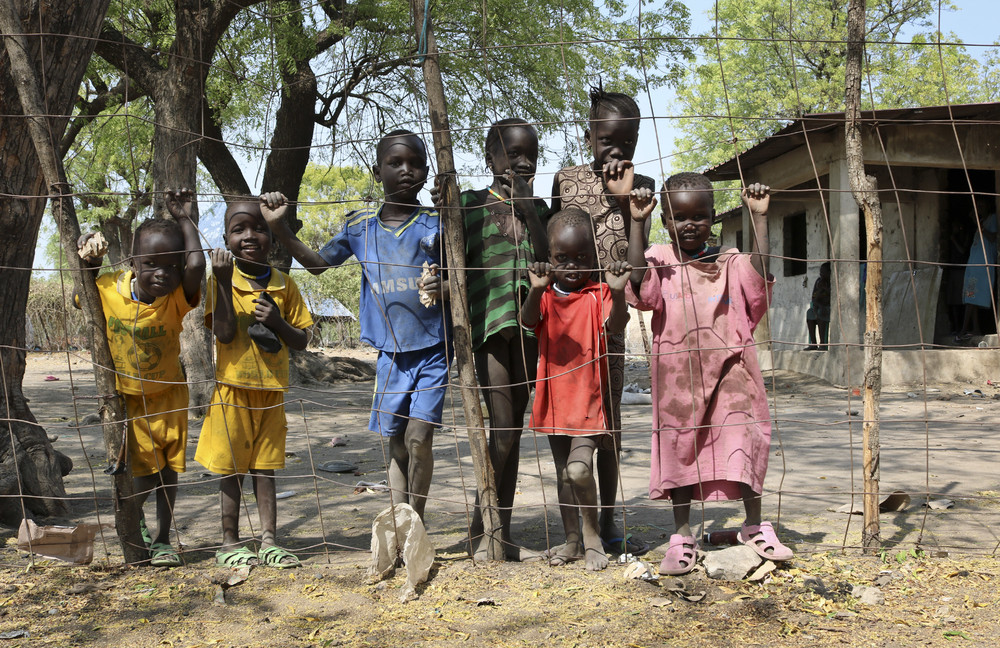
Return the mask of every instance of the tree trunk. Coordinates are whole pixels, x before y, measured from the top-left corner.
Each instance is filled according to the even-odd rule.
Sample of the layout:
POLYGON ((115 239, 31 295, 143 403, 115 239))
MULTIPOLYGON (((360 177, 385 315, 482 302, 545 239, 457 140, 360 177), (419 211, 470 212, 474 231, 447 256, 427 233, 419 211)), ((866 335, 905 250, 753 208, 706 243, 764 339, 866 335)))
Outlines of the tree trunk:
MULTIPOLYGON (((157 217, 171 218, 165 207, 164 193, 167 188, 197 187, 197 155, 203 132, 201 120, 205 81, 215 47, 202 48, 207 39, 209 14, 198 0, 177 0, 176 5, 176 35, 166 68, 154 76, 153 87, 148 89, 154 100, 154 156, 152 170, 154 189, 154 212, 157 217)), ((202 414, 210 401, 215 377, 212 365, 212 334, 204 325, 204 299, 200 304, 185 317, 181 340, 181 359, 189 385, 190 404, 196 414, 202 414)), ((192 214, 192 222, 198 224, 198 211, 196 202, 192 214)))
POLYGON ((0 28, 6 35, 4 40, 23 111, 41 170, 47 182, 53 211, 70 268, 77 276, 80 296, 91 342, 97 391, 101 404, 104 437, 109 463, 113 462, 115 516, 126 562, 133 563, 148 558, 139 530, 140 511, 132 492, 131 474, 125 469, 125 414, 122 400, 115 392, 115 372, 105 330, 106 324, 93 272, 85 270, 85 265, 76 254, 76 242, 81 234, 58 143, 61 132, 52 127, 43 101, 41 78, 28 56, 30 47, 24 35, 24 29, 12 0, 0 0, 0 28))
MULTIPOLYGON (((46 434, 29 409, 22 387, 25 365, 25 313, 35 246, 48 192, 22 108, 7 55, 0 55, 0 150, 4 151, 0 167, 0 195, 20 197, 0 200, 0 266, 5 267, 5 280, 0 288, 0 372, 4 384, 0 396, 0 416, 8 420, 0 432, 0 521, 16 525, 25 514, 52 515, 66 512, 62 477, 70 471, 73 462, 52 448, 46 434)), ((69 115, 94 45, 94 41, 110 0, 68 0, 57 3, 39 3, 20 0, 6 0, 25 28, 29 57, 45 82, 43 99, 48 114, 69 115)), ((47 119, 53 144, 57 145, 69 117, 47 119)))
POLYGON ((845 115, 846 119, 846 156, 852 193, 865 219, 867 238, 866 321, 864 340, 865 350, 863 408, 864 412, 863 441, 864 514, 862 543, 866 552, 873 553, 880 547, 879 498, 880 466, 880 405, 883 333, 882 324, 882 216, 875 177, 865 175, 860 116, 860 107, 865 39, 865 0, 851 0, 848 10, 848 43, 846 69, 845 115))

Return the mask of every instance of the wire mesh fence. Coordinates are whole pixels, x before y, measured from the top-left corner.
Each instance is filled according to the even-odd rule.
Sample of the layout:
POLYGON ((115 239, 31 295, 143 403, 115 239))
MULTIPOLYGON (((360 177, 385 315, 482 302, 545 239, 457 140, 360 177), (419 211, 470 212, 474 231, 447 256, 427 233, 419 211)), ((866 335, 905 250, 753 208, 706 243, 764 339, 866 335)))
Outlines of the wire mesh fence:
MULTIPOLYGON (((595 130, 630 117, 615 107, 588 116, 585 88, 600 83, 634 97, 642 111, 629 157, 659 192, 674 171, 695 170, 716 183, 714 235, 724 250, 752 251, 754 219, 738 202, 739 189, 757 181, 771 187, 766 258, 775 282, 751 349, 724 348, 728 358, 757 354, 766 391, 768 419, 712 425, 721 436, 771 426, 760 504, 784 541, 800 553, 860 548, 864 409, 868 255, 865 221, 851 190, 845 151, 842 73, 817 74, 846 48, 846 33, 804 31, 828 3, 784 3, 735 18, 736 3, 720 2, 692 28, 667 18, 678 2, 653 11, 640 2, 591 24, 561 3, 546 4, 550 21, 533 36, 519 27, 505 40, 501 20, 514 24, 507 3, 484 3, 459 19, 432 5, 460 151, 459 178, 468 192, 492 185, 503 175, 481 151, 492 121, 521 116, 541 138, 542 158, 529 189, 548 206, 578 201, 600 218, 592 272, 609 260, 624 261, 629 218, 623 195, 611 196, 595 130), (590 179, 575 185, 566 190, 567 168, 590 179), (752 65, 773 60, 784 63, 766 74, 752 65), (626 243, 605 254, 603 240, 626 243)), ((980 554, 996 553, 1000 490, 992 458, 1000 448, 992 430, 1000 376, 996 276, 998 104, 989 102, 994 49, 960 42, 931 10, 894 19, 881 3, 870 3, 868 57, 861 116, 865 171, 876 179, 882 211, 882 350, 880 495, 887 499, 880 517, 882 546, 980 554)), ((303 239, 316 249, 341 231, 360 207, 394 203, 363 169, 376 164, 379 136, 401 126, 431 143, 426 95, 416 80, 421 44, 404 6, 383 19, 407 28, 381 42, 369 31, 333 35, 327 3, 250 3, 186 46, 168 20, 153 30, 131 3, 114 3, 97 37, 96 71, 87 75, 67 130, 78 138, 63 149, 77 207, 94 227, 131 209, 146 217, 179 180, 156 166, 193 142, 202 165, 199 234, 204 253, 223 245, 225 202, 256 187, 290 195, 303 239), (167 123, 173 107, 143 76, 152 59, 188 56, 201 66, 195 96, 214 103, 196 122, 167 123), (297 140, 282 120, 303 85, 310 116, 329 130, 297 140), (290 176, 271 169, 304 147, 315 159, 290 176), (307 32, 326 56, 313 61, 294 46, 307 32), (403 100, 379 86, 407 79, 403 100), (157 139, 164 129, 184 137, 189 144, 157 139), (162 140, 170 155, 150 146, 162 140)), ((357 300, 386 290, 372 278, 385 268, 407 267, 399 258, 374 258, 329 269, 314 302, 339 298, 347 312, 314 311, 312 347, 292 355, 293 381, 283 399, 288 427, 283 469, 275 473, 279 541, 305 560, 327 560, 333 551, 367 552, 374 514, 412 494, 388 488, 394 445, 369 426, 377 352, 364 345, 357 300)), ((87 335, 71 299, 76 276, 64 268, 35 269, 19 331, 6 331, 3 358, 20 358, 25 370, 4 366, 5 393, 24 392, 36 421, 18 415, 7 398, 7 432, 11 466, 25 466, 23 430, 40 426, 52 447, 73 461, 59 492, 37 492, 13 467, 2 474, 4 510, 35 518, 37 499, 61 499, 60 523, 111 523, 115 504, 105 467, 109 462, 97 410, 87 335)), ((682 351, 656 350, 670 333, 633 308, 623 345, 599 353, 617 375, 603 391, 626 389, 604 416, 622 421, 616 480, 598 480, 602 500, 614 490, 610 533, 663 553, 675 529, 670 503, 649 500, 654 409, 664 405, 686 413, 699 398, 693 381, 670 375, 651 383, 650 368, 670 353, 681 353, 690 373, 720 346, 696 335, 702 323, 688 322, 682 351), (688 385, 684 394, 667 389, 674 379, 688 385)), ((433 472, 425 517, 440 550, 474 553, 476 475, 453 365, 443 414, 432 441, 433 472)), ((530 429, 527 418, 489 409, 480 384, 490 436, 521 429, 519 460, 503 478, 513 494, 511 545, 546 552, 562 544, 557 475, 548 439, 530 429)), ((204 402, 187 413, 188 437, 169 537, 184 562, 197 562, 221 547, 218 494, 222 477, 194 461, 204 402)), ((696 504, 693 534, 740 527, 745 511, 738 499, 696 504)), ((261 525, 247 479, 239 521, 246 537, 261 538, 261 525)), ((113 564, 122 561, 115 533, 106 526, 98 533, 97 557, 113 564)), ((663 193, 650 231, 650 242, 678 246, 659 217, 671 198, 663 193)), ((681 263, 650 264, 649 271, 682 275, 698 261, 681 256, 681 263)), ((490 269, 467 259, 443 258, 442 273, 490 269)), ((496 222, 516 222, 507 194, 491 204, 496 222)), ((516 304, 525 298, 529 258, 518 258, 516 304)), ((512 325, 497 348, 524 345, 525 329, 512 325)), ((4 202, 26 204, 48 192, 5 193, 4 202)), ((9 547, 3 563, 21 567, 32 558, 9 547)), ((25 276, 34 248, 8 269, 25 276)), ((533 376, 535 363, 526 354, 514 374, 533 376)), ((398 321, 387 311, 368 315, 393 330, 398 321)), ((288 273, 304 285, 308 272, 297 264, 288 273)), ((133 257, 120 253, 115 269, 127 269, 133 257)), ((684 279, 679 291, 697 290, 698 280, 684 279)), ((666 309, 683 297, 661 294, 666 309)), ((524 223, 507 237, 528 237, 524 223)), ((532 388, 526 377, 508 387, 532 388)))

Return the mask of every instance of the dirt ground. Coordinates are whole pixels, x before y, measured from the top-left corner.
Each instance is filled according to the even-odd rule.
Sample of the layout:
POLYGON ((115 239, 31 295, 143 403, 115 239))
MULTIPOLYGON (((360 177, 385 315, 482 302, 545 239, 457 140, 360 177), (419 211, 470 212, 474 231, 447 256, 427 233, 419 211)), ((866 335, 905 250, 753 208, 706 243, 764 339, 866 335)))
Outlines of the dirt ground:
MULTIPOLYGON (((181 477, 176 517, 185 566, 174 570, 124 566, 113 531, 97 536, 94 562, 84 568, 31 558, 16 548, 16 530, 0 527, 0 646, 89 646, 126 641, 135 646, 446 646, 641 646, 992 645, 1000 634, 997 548, 1000 538, 1000 474, 996 469, 1000 443, 994 424, 1000 393, 993 385, 890 385, 883 390, 881 491, 904 490, 912 497, 907 509, 881 515, 883 551, 871 556, 860 552, 860 517, 834 512, 861 490, 861 400, 846 391, 806 376, 779 372, 768 376, 775 424, 764 504, 765 517, 780 522, 780 536, 797 551, 796 558, 757 583, 712 581, 700 570, 683 579, 625 580, 623 564, 594 575, 577 563, 556 569, 541 563, 473 564, 465 538, 475 479, 461 425, 458 391, 450 391, 445 427, 435 439, 435 474, 426 521, 437 555, 429 582, 419 588, 419 600, 399 602, 406 571, 378 585, 367 581, 371 519, 389 504, 389 494, 355 486, 384 479, 383 447, 367 429, 371 382, 314 383, 293 388, 288 395, 288 466, 279 473, 279 541, 303 558, 304 568, 285 572, 256 567, 245 581, 221 591, 227 572, 214 567, 213 553, 219 541, 218 482, 192 460, 201 422, 191 420, 187 470, 181 477), (851 594, 854 585, 877 585, 885 604, 865 605, 851 594), (329 461, 349 462, 357 470, 341 474, 318 469, 329 461), (953 501, 951 508, 931 509, 921 505, 928 499, 953 501), (347 445, 330 445, 337 436, 347 445)), ((92 412, 93 381, 85 355, 31 354, 24 386, 36 416, 76 465, 66 480, 71 514, 47 524, 113 523, 102 443, 97 428, 77 429, 76 419, 92 412)), ((656 568, 673 527, 669 507, 648 500, 650 404, 623 405, 624 443, 622 482, 628 531, 652 545, 646 559, 656 568)), ((525 545, 538 551, 561 542, 551 459, 545 440, 524 434, 513 533, 525 545)), ((711 502, 693 514, 706 532, 739 527, 739 506, 711 502)), ((630 362, 626 381, 649 387, 647 366, 630 362)), ((244 535, 251 535, 257 523, 251 494, 241 522, 244 535)), ((373 359, 361 350, 353 358, 373 359)))

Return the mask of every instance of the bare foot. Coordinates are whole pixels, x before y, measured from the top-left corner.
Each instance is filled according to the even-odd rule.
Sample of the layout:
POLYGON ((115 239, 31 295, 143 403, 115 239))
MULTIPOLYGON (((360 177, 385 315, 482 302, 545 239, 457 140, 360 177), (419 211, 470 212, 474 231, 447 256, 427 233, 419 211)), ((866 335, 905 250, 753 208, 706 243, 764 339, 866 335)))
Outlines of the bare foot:
POLYGON ((579 542, 568 542, 552 548, 543 554, 548 558, 550 566, 562 566, 581 559, 584 557, 582 547, 579 542))
POLYGON ((585 562, 587 571, 600 571, 606 569, 609 564, 608 556, 604 553, 603 548, 598 549, 587 547, 585 551, 586 558, 585 562))

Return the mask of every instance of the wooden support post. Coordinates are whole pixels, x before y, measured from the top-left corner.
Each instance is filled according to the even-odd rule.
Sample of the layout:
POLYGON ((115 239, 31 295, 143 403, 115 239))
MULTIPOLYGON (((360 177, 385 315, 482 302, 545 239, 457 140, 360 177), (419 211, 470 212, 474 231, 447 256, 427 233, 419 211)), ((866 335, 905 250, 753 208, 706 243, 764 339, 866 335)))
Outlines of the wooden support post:
POLYGON ((864 512, 862 543, 866 553, 876 553, 880 547, 880 525, 878 516, 880 469, 880 400, 882 377, 882 348, 883 340, 882 317, 882 215, 875 177, 865 175, 860 116, 860 107, 865 40, 865 0, 850 0, 848 11, 848 35, 845 94, 846 154, 852 193, 865 219, 867 238, 867 276, 865 284, 866 304, 864 344, 865 354, 863 392, 863 444, 864 512))
MULTIPOLYGON (((87 271, 77 253, 77 240, 80 235, 79 225, 58 147, 59 134, 50 129, 37 73, 27 54, 29 50, 22 25, 12 0, 0 0, 0 30, 3 34, 13 77, 17 85, 22 107, 50 193, 50 199, 70 269, 77 275, 80 286, 81 304, 92 344, 92 354, 97 391, 102 402, 100 407, 105 445, 110 465, 119 465, 123 449, 125 419, 124 406, 115 389, 114 364, 107 341, 106 325, 93 271, 87 271)), ((120 470, 114 476, 114 497, 116 524, 126 564, 149 559, 139 532, 139 509, 134 498, 130 470, 120 470)))
POLYGON ((420 0, 411 0, 414 15, 418 41, 422 40, 426 51, 423 70, 438 171, 445 177, 441 187, 441 208, 442 226, 448 270, 454 346, 464 412, 471 453, 474 465, 485 533, 487 538, 486 547, 488 560, 504 560, 504 553, 500 535, 500 522, 494 474, 489 455, 484 423, 476 381, 473 361, 466 282, 464 227, 459 202, 459 196, 444 89, 430 17, 424 15, 424 3, 420 0))

